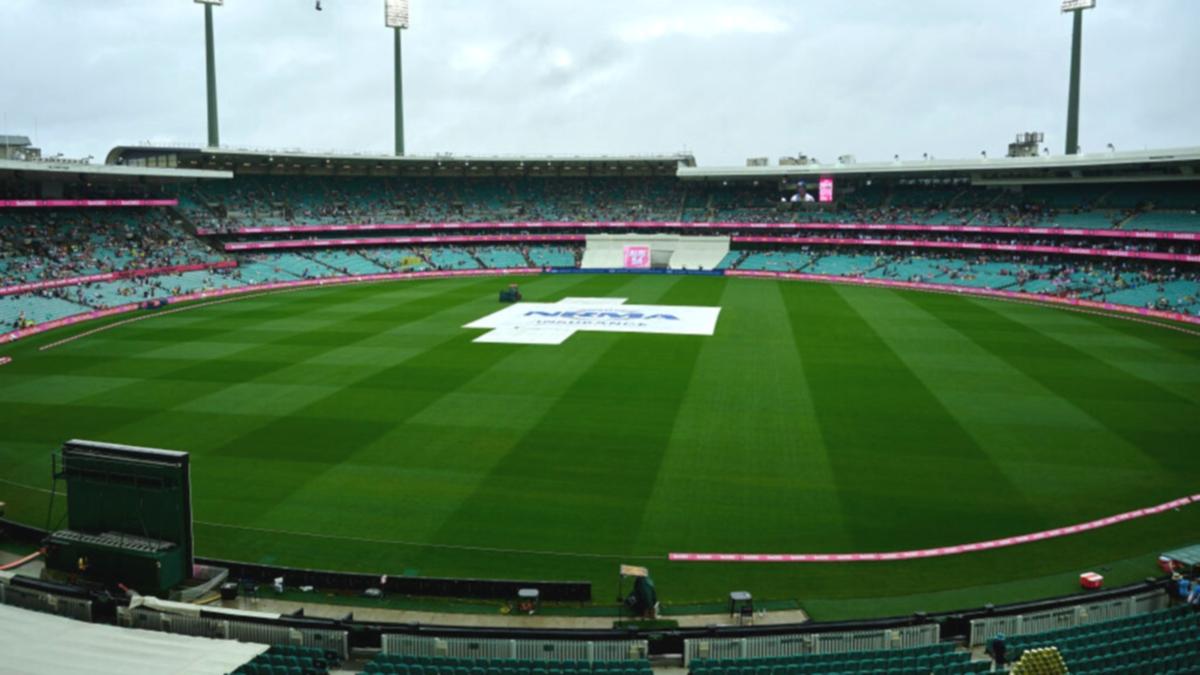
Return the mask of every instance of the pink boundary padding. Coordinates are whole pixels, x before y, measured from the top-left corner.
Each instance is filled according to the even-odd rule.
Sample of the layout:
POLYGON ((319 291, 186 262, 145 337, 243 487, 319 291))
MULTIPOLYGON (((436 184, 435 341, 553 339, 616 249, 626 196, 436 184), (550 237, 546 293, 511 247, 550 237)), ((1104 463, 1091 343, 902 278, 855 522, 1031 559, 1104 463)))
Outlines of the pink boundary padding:
POLYGON ((891 231, 1009 234, 1030 234, 1056 236, 1079 236, 1126 239, 1158 239, 1192 241, 1200 241, 1200 232, 1188 232, 1040 227, 844 223, 761 223, 725 222, 635 221, 586 221, 580 222, 558 221, 517 222, 332 224, 328 225, 244 227, 227 232, 198 228, 197 233, 202 236, 221 235, 281 234, 298 233, 421 230, 425 231, 484 230, 497 229, 501 230, 580 229, 624 229, 745 230, 891 231))
POLYGON ((238 262, 232 261, 220 261, 222 262, 151 268, 144 268, 105 273, 62 279, 57 279, 38 282, 31 282, 14 286, 0 288, 0 296, 19 294, 45 289, 117 280, 127 278, 172 274, 213 269, 222 269, 236 267, 238 262))
POLYGON ((804 554, 683 553, 669 553, 669 560, 680 562, 742 562, 769 563, 773 562, 816 563, 869 562, 907 560, 939 557, 1000 548, 1046 540, 1093 530, 1152 515, 1200 501, 1200 493, 1157 505, 1083 523, 1029 534, 967 544, 916 550, 878 553, 804 554))
MULTIPOLYGON (((539 274, 542 268, 510 268, 505 269, 440 271, 360 275, 280 282, 201 292, 167 298, 166 303, 171 304, 188 301, 217 298, 239 294, 304 287, 334 285, 359 282, 427 278, 478 276, 496 276, 520 274, 539 274)), ((99 319, 135 311, 143 303, 131 303, 126 305, 74 315, 36 325, 31 328, 0 334, 0 343, 6 343, 55 329, 95 319, 99 319)))
POLYGON ((1181 262, 1200 262, 1200 255, 1088 248, 1033 245, 1018 245, 963 242, 947 242, 920 240, 879 239, 875 238, 845 239, 826 237, 788 237, 732 236, 731 241, 739 243, 761 243, 795 245, 820 244, 824 245, 847 246, 865 245, 870 246, 1015 252, 1114 257, 1132 259, 1148 259, 1181 262))
POLYGON ((134 199, 132 200, 0 200, 0 208, 43 208, 66 207, 123 207, 146 206, 178 206, 178 199, 154 199, 150 200, 134 199))
POLYGON ((1087 308, 1162 319, 1200 325, 1200 317, 1182 313, 1156 310, 1128 305, 1098 302, 1089 300, 1032 294, 1028 293, 919 282, 910 282, 800 273, 740 270, 726 270, 725 275, 739 277, 778 278, 805 281, 812 281, 942 292, 952 294, 973 295, 1087 308))
POLYGON ((407 245, 433 243, 464 243, 497 242, 511 243, 522 242, 586 242, 586 235, 560 234, 544 234, 542 235, 459 235, 412 237, 347 238, 337 239, 314 239, 259 242, 232 242, 223 244, 226 251, 237 251, 306 248, 323 248, 341 246, 407 245))

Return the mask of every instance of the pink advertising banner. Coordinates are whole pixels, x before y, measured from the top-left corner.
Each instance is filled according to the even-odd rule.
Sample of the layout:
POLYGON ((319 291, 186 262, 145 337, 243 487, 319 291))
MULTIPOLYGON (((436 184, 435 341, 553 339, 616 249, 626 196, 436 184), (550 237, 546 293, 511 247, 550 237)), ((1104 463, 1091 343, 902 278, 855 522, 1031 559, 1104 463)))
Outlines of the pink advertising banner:
POLYGON ((1078 255, 1160 260, 1180 262, 1200 262, 1200 254, 1183 254, 1058 246, 994 244, 967 242, 950 242, 904 239, 889 239, 869 238, 847 239, 827 237, 795 237, 735 236, 731 240, 738 243, 760 243, 794 245, 819 244, 823 245, 848 246, 866 245, 871 246, 921 248, 1055 254, 1062 255, 1078 255))
POLYGON ((833 202, 834 198, 834 181, 832 177, 821 177, 819 180, 819 195, 818 202, 825 203, 833 202))
POLYGON ((214 263, 127 270, 68 278, 33 282, 0 288, 0 296, 19 294, 53 288, 101 282, 113 281, 119 279, 169 274, 173 274, 211 269, 220 269, 236 267, 237 261, 222 261, 214 263))
POLYGON ((0 208, 50 208, 73 207, 131 207, 154 206, 178 206, 178 199, 134 199, 114 200, 106 199, 104 200, 0 200, 0 208))
POLYGON ((1047 540, 1097 529, 1161 513, 1200 501, 1200 495, 1193 495, 1150 507, 1127 512, 1079 524, 1032 533, 979 542, 924 549, 891 552, 766 554, 756 553, 669 553, 669 560, 682 562, 831 563, 896 561, 939 557, 994 549, 1047 540))
MULTIPOLYGON (((197 300, 213 299, 247 293, 361 282, 426 278, 517 275, 541 273, 541 268, 511 268, 509 269, 465 270, 375 274, 280 282, 201 292, 169 298, 168 304, 197 300)), ((140 308, 138 302, 117 307, 83 313, 39 324, 33 327, 0 334, 0 344, 9 342, 58 328, 96 319, 132 312, 140 308)))
POLYGON ((201 235, 233 234, 237 235, 377 231, 519 230, 528 231, 551 229, 601 230, 624 229, 660 229, 705 231, 712 230, 755 230, 898 231, 997 234, 1025 234, 1055 236, 1079 236, 1124 239, 1157 239, 1191 241, 1200 241, 1200 232, 1189 232, 1038 227, 845 223, 776 223, 647 221, 579 222, 549 221, 524 222, 350 224, 299 226, 247 227, 224 233, 203 228, 196 231, 201 235))
POLYGON ((633 245, 635 246, 625 246, 623 251, 624 255, 624 267, 631 269, 647 269, 651 267, 651 260, 650 247, 633 245))
POLYGON ((354 246, 403 245, 461 243, 507 243, 530 242, 586 242, 586 235, 556 234, 543 235, 452 235, 442 236, 315 239, 256 242, 229 242, 224 244, 225 251, 237 251, 354 246))

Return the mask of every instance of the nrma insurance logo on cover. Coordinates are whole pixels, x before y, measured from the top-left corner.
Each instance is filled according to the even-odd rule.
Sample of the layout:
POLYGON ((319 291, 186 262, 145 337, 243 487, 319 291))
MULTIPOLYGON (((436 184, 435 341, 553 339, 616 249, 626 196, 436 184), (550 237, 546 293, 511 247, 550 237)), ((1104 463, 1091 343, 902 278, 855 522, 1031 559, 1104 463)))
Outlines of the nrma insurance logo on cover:
POLYGON ((566 298, 554 303, 517 303, 463 326, 467 328, 491 330, 477 338, 474 342, 555 345, 562 343, 577 331, 652 333, 682 335, 712 335, 720 312, 720 307, 644 305, 625 305, 626 299, 610 298, 566 298))

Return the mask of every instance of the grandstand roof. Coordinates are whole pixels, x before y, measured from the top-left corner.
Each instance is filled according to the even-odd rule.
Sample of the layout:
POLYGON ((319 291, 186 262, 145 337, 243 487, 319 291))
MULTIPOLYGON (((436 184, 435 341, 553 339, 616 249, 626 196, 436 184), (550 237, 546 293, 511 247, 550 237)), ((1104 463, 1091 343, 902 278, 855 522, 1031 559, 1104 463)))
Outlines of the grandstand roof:
POLYGON ((818 163, 767 166, 699 167, 691 155, 537 156, 463 156, 447 155, 403 156, 172 146, 116 146, 109 153, 106 166, 116 169, 163 169, 167 176, 184 176, 179 171, 201 171, 196 177, 210 177, 208 172, 220 171, 225 178, 235 173, 292 175, 435 176, 455 177, 488 176, 669 176, 695 180, 733 180, 798 178, 815 178, 821 176, 912 178, 969 178, 977 184, 1015 184, 1092 181, 1200 180, 1200 147, 1015 158, 926 159, 877 162, 818 163))
POLYGON ((829 163, 823 164, 814 162, 793 165, 726 167, 679 167, 678 176, 685 179, 747 179, 834 176, 859 177, 881 176, 898 177, 970 177, 978 183, 1016 183, 1073 181, 1083 179, 1104 179, 1177 180, 1181 179, 1200 180, 1200 146, 1174 149, 1109 152, 1074 155, 956 159, 923 159, 877 162, 829 163))
POLYGON ((107 155, 108 164, 177 166, 182 168, 211 169, 250 173, 313 175, 484 176, 497 175, 604 176, 622 175, 635 176, 674 176, 679 166, 694 166, 696 160, 690 155, 536 156, 500 156, 412 155, 400 157, 387 155, 321 153, 220 148, 194 148, 175 146, 117 146, 107 155))
POLYGON ((0 179, 13 178, 36 180, 81 180, 104 179, 118 180, 125 179, 145 179, 149 178, 166 180, 223 179, 232 178, 232 173, 226 171, 137 166, 120 166, 51 159, 35 160, 14 160, 0 159, 0 179))
POLYGON ((264 645, 171 634, 83 622, 0 604, 0 669, 7 673, 42 673, 104 675, 138 672, 153 673, 176 673, 194 675, 224 675, 268 649, 264 645))

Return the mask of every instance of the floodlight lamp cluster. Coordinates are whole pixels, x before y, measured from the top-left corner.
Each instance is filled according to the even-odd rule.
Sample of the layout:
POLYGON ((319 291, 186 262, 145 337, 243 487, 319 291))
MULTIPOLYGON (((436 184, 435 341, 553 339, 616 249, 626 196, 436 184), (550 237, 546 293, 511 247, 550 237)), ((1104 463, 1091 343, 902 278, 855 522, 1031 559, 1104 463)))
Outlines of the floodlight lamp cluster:
POLYGON ((409 25, 409 0, 385 0, 385 25, 390 28, 408 29, 409 25))
POLYGON ((1096 0, 1062 0, 1061 9, 1063 13, 1075 11, 1078 11, 1095 8, 1096 0))

